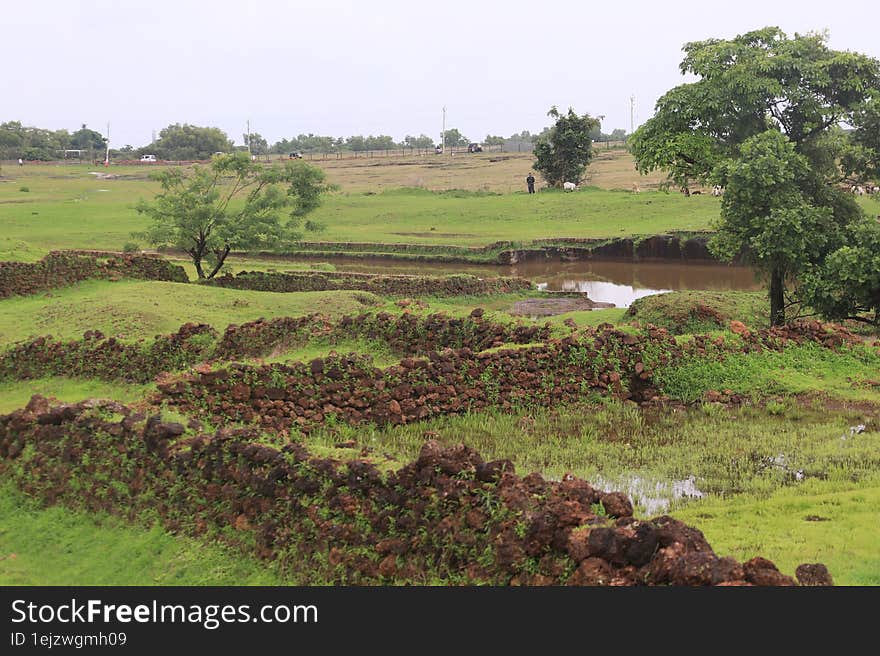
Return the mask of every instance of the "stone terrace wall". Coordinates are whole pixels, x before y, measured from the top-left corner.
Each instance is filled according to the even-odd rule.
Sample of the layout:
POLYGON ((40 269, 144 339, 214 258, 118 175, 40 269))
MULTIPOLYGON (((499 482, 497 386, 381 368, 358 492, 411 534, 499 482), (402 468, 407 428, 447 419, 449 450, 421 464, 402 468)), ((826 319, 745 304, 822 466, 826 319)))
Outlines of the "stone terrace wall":
POLYGON ((648 402, 659 394, 653 382, 654 373, 681 361, 686 355, 722 359, 726 354, 785 348, 786 344, 812 342, 833 348, 856 339, 843 330, 828 332, 822 324, 811 322, 788 327, 741 334, 735 341, 701 335, 682 345, 664 329, 651 328, 640 334, 624 333, 607 324, 558 340, 541 344, 476 352, 469 348, 430 350, 424 358, 405 357, 399 364, 382 369, 373 366, 371 357, 357 354, 337 355, 312 361, 258 366, 234 364, 226 368, 204 371, 160 384, 156 400, 219 424, 234 422, 257 423, 273 430, 311 430, 331 415, 351 423, 403 424, 442 414, 460 413, 488 407, 545 406, 580 400, 592 394, 611 395, 648 402))
MULTIPOLYGON (((299 584, 343 584, 648 585, 791 585, 796 582, 762 557, 743 563, 717 556, 700 531, 667 516, 646 520, 633 519, 631 502, 623 493, 602 491, 571 475, 550 483, 537 474, 519 477, 508 460, 485 462, 475 451, 461 445, 444 448, 432 441, 426 442, 417 460, 385 474, 363 455, 346 461, 315 457, 298 442, 277 448, 260 443, 263 438, 256 430, 222 430, 213 435, 186 432, 184 426, 137 414, 121 404, 98 402, 51 406, 46 400, 35 396, 25 409, 0 417, 0 474, 43 502, 115 514, 136 522, 146 513, 152 523, 156 517, 171 531, 221 540, 263 558, 272 559, 299 584)), ((822 564, 801 565, 796 572, 803 584, 832 584, 826 568, 822 564)))
POLYGON ((262 272, 242 272, 235 276, 228 274, 203 282, 209 285, 247 290, 285 292, 344 290, 360 290, 386 296, 452 296, 502 294, 532 289, 532 283, 526 279, 508 277, 488 278, 483 279, 468 275, 440 276, 417 276, 324 272, 290 272, 284 273, 262 272))
POLYGON ((385 341, 391 349, 402 356, 419 354, 450 347, 466 347, 481 350, 505 343, 526 343, 547 340, 550 335, 550 326, 525 326, 513 324, 499 324, 482 319, 482 309, 476 309, 466 319, 437 314, 421 317, 406 313, 396 317, 386 313, 345 317, 334 323, 322 315, 264 320, 228 326, 221 339, 208 325, 185 324, 175 334, 158 336, 153 340, 129 343, 106 337, 98 331, 88 331, 81 340, 58 341, 46 336, 19 343, 0 354, 0 380, 21 380, 55 375, 91 377, 142 383, 149 382, 160 373, 177 371, 201 362, 266 356, 280 349, 303 345, 312 339, 323 338, 330 342, 341 339, 363 337, 385 341))
POLYGON ((391 350, 402 355, 416 355, 446 348, 466 347, 479 351, 506 343, 522 344, 547 340, 551 333, 551 325, 535 326, 496 323, 483 319, 483 310, 478 308, 465 318, 455 318, 438 312, 422 318, 407 312, 396 316, 385 312, 343 317, 334 324, 321 315, 293 318, 261 319, 238 326, 232 325, 227 328, 217 349, 215 358, 255 357, 264 356, 278 349, 304 343, 312 338, 321 337, 329 341, 336 339, 363 337, 386 342, 391 350))
POLYGON ((53 251, 36 263, 0 262, 0 299, 16 295, 28 295, 60 287, 68 286, 87 279, 110 279, 129 278, 178 282, 189 282, 184 269, 158 257, 152 256, 121 254, 117 255, 103 255, 53 251))
POLYGON ((124 343, 112 337, 106 338, 99 331, 88 331, 81 340, 57 341, 48 336, 17 344, 0 355, 0 380, 23 380, 51 376, 86 377, 146 384, 163 372, 175 371, 209 359, 218 335, 209 325, 184 324, 175 334, 158 336, 150 342, 124 343))
POLYGON ((155 399, 216 423, 257 422, 276 431, 294 427, 307 431, 321 423, 330 414, 352 423, 399 424, 420 420, 435 415, 462 412, 492 406, 550 405, 583 398, 591 392, 629 397, 649 389, 651 370, 642 354, 647 348, 652 354, 652 366, 663 366, 681 353, 674 340, 664 330, 641 336, 623 333, 608 326, 594 332, 537 345, 476 352, 469 348, 430 351, 426 358, 404 358, 399 364, 382 369, 374 367, 370 357, 356 354, 337 355, 304 363, 275 364, 260 366, 235 364, 223 369, 202 372, 159 384, 160 395, 155 399))

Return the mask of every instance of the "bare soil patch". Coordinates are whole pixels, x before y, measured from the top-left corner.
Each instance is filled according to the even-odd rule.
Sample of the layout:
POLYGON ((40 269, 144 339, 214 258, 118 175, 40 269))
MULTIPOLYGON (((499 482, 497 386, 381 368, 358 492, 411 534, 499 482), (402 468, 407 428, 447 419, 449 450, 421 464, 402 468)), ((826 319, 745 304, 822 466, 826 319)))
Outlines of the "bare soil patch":
POLYGON ((613 303, 594 301, 590 299, 585 295, 575 297, 541 298, 518 301, 514 304, 510 314, 521 316, 552 316, 571 312, 616 307, 613 303))

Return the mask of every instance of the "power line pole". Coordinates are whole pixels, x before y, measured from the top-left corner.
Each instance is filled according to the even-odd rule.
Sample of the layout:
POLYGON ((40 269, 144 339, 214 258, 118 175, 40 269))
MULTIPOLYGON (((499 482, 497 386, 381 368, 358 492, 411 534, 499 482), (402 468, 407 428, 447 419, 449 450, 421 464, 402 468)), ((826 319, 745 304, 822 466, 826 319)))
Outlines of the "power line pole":
POLYGON ((441 149, 445 154, 446 127, 445 129, 446 121, 446 110, 447 112, 446 106, 443 106, 442 111, 442 120, 441 143, 441 149))
POLYGON ((247 125, 246 129, 247 133, 246 139, 248 150, 249 155, 252 154, 251 151, 250 129, 250 122, 251 121, 247 120, 247 125))
POLYGON ((105 159, 105 166, 109 166, 109 161, 110 139, 110 124, 108 121, 107 126, 106 148, 105 159))
POLYGON ((635 95, 631 95, 630 102, 631 100, 631 128, 630 133, 631 135, 634 131, 634 111, 635 99, 635 95))

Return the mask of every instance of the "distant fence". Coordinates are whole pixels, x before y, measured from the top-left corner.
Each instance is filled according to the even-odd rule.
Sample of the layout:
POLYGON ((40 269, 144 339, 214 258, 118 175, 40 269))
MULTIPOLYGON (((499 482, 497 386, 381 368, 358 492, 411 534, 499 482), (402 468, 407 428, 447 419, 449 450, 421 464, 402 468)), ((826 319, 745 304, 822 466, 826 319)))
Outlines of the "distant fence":
MULTIPOLYGON (((303 152, 303 158, 309 160, 332 160, 355 159, 364 159, 390 157, 424 156, 437 154, 434 147, 429 148, 399 148, 376 150, 354 151, 345 150, 332 152, 303 152)), ((443 154, 468 154, 468 146, 448 146, 443 154)), ((482 152, 504 152, 504 147, 500 145, 482 146, 482 152)), ((278 157, 285 159, 287 155, 270 155, 273 159, 278 157)), ((266 156, 259 157, 265 160, 266 156)))

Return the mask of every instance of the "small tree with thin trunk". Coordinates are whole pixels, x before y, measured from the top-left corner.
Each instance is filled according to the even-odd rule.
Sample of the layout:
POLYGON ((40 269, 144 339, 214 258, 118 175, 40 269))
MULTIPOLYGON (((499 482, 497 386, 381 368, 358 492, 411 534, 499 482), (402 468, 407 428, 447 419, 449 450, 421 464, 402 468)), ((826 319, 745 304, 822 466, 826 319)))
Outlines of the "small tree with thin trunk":
POLYGON ((550 186, 561 187, 564 182, 579 183, 592 157, 592 146, 591 131, 600 127, 599 118, 593 118, 586 114, 579 117, 571 107, 566 114, 561 114, 554 105, 547 114, 557 120, 546 134, 540 137, 534 148, 536 159, 533 169, 541 173, 550 186))
POLYGON ((177 168, 162 170, 153 176, 161 184, 161 191, 151 202, 141 201, 135 209, 152 220, 146 230, 135 235, 158 247, 171 247, 183 250, 189 254, 200 279, 209 279, 217 275, 231 250, 281 250, 301 239, 304 231, 320 230, 321 226, 304 218, 320 204, 322 194, 333 187, 325 183, 324 172, 299 160, 289 161, 282 165, 266 166, 253 162, 246 152, 215 156, 210 165, 193 167, 188 170, 177 168))

